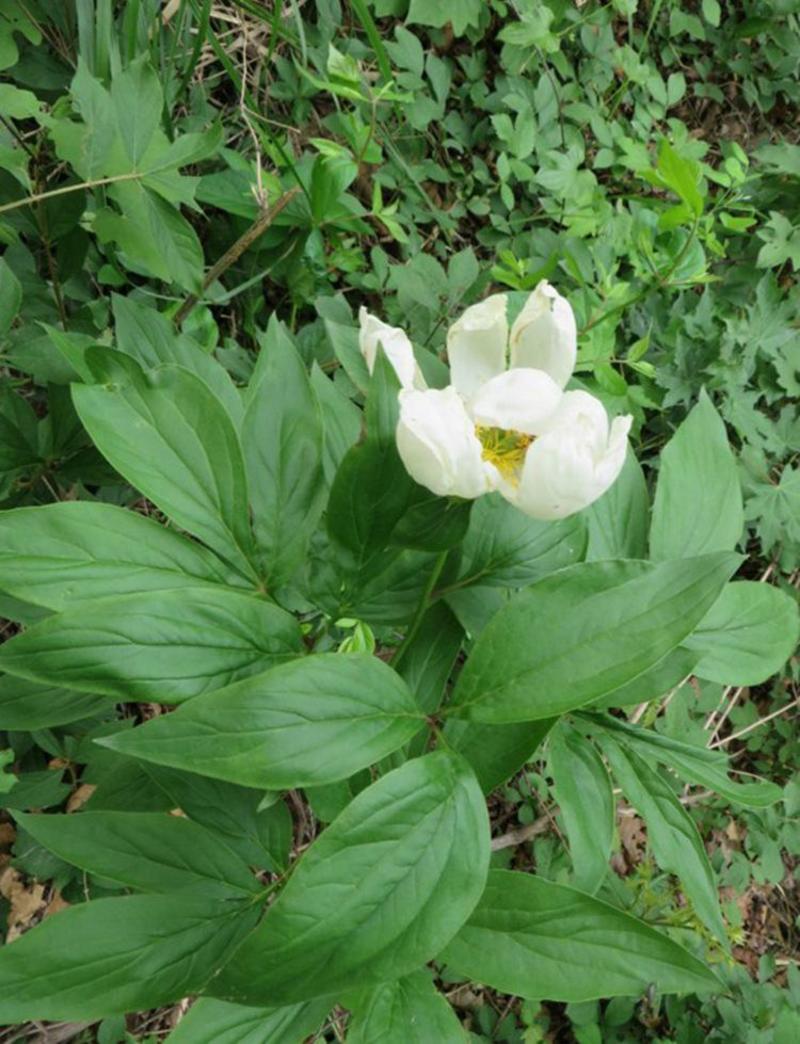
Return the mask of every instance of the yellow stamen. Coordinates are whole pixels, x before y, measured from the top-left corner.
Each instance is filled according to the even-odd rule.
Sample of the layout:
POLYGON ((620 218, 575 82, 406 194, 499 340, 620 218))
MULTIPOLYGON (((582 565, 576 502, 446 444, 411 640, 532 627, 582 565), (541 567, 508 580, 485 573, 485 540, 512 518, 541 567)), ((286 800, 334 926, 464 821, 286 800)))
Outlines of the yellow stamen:
POLYGON ((519 480, 519 474, 528 448, 534 440, 534 436, 517 431, 479 425, 476 425, 475 432, 482 446, 482 458, 495 466, 505 479, 516 485, 519 480))

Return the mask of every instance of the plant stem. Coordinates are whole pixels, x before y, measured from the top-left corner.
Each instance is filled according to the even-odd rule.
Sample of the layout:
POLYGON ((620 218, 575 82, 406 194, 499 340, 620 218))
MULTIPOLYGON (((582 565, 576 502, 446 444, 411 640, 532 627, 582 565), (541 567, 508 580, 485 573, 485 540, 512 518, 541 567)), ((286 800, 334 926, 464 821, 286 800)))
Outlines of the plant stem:
POLYGON ((449 552, 446 550, 439 553, 435 561, 427 583, 423 591, 413 617, 410 622, 406 635, 392 658, 391 663, 393 667, 397 668, 419 630, 423 618, 429 606, 431 595, 444 566, 449 552))
POLYGON ((25 206, 29 206, 44 200, 73 192, 141 178, 145 176, 144 172, 135 171, 124 174, 95 179, 32 195, 23 199, 14 201, 0 206, 0 213, 10 211, 25 206))

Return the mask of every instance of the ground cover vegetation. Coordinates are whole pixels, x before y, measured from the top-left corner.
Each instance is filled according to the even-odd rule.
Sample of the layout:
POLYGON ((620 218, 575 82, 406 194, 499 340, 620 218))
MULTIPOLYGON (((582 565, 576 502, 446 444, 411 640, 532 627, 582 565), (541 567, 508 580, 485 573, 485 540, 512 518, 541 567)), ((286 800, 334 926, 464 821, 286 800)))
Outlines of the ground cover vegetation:
MULTIPOLYGON (((788 1042, 800 1039, 800 811, 796 589, 800 566, 800 341, 796 271, 800 264, 800 6, 796 0, 286 0, 0 0, 0 933, 0 1040, 294 1044, 301 1042, 788 1042), (567 396, 588 393, 631 428, 623 472, 591 506, 548 521, 494 491, 468 500, 411 480, 395 440, 404 378, 389 342, 365 350, 361 309, 409 336, 416 387, 449 386, 448 332, 467 308, 501 292, 512 323, 547 281, 575 313, 578 351, 567 396)), ((508 461, 506 435, 478 421, 485 459, 508 461)), ((537 431, 513 442, 512 465, 551 436, 537 431)))

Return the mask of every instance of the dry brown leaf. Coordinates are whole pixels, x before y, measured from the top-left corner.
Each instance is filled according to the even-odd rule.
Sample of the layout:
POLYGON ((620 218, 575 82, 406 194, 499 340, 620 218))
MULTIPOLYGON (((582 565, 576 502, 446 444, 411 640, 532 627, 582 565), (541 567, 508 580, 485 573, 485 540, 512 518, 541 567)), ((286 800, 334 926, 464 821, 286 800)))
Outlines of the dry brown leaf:
POLYGON ((45 906, 45 886, 35 883, 27 884, 23 875, 11 867, 7 867, 0 875, 0 895, 4 896, 10 905, 6 943, 11 942, 20 935, 45 906))
POLYGON ((92 784, 81 784, 70 796, 66 805, 66 812, 71 813, 82 807, 89 799, 96 789, 96 785, 92 784))

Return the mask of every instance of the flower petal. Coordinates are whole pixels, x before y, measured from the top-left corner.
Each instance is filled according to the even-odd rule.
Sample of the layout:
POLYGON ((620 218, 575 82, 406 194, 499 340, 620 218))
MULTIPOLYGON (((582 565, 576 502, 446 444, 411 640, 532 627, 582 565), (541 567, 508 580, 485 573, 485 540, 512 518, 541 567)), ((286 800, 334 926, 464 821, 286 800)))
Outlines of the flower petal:
POLYGON ((562 389, 568 381, 574 369, 577 351, 577 328, 571 305, 547 281, 541 281, 531 294, 513 324, 510 339, 510 363, 512 368, 525 367, 546 371, 562 389))
POLYGON ((496 469, 482 459, 482 449, 464 405, 455 389, 451 386, 441 390, 405 390, 400 393, 400 417, 396 433, 398 451, 408 472, 414 480, 440 496, 452 495, 472 499, 492 489, 496 480, 496 469))
POLYGON ((507 299, 505 294, 495 294, 468 308, 450 328, 447 335, 447 350, 450 366, 452 383, 464 399, 470 399, 486 381, 505 370, 508 338, 507 299))
POLYGON ((542 371, 530 369, 511 369, 494 377, 483 385, 471 401, 469 408, 475 422, 483 426, 494 427, 535 435, 542 433, 558 406, 563 396, 561 389, 551 377, 542 371))
POLYGON ((382 346, 399 379, 402 388, 425 388, 425 383, 415 359, 411 342, 406 333, 400 327, 393 327, 385 323, 370 313, 362 306, 359 311, 359 346, 367 364, 369 374, 373 373, 378 346, 382 346))
POLYGON ((615 481, 623 467, 627 445, 627 437, 632 420, 631 416, 617 417, 609 429, 607 415, 601 403, 588 393, 576 391, 565 394, 545 433, 533 443, 526 454, 519 485, 511 497, 506 490, 501 490, 519 509, 535 518, 550 520, 563 518, 582 510, 600 497, 615 481))

